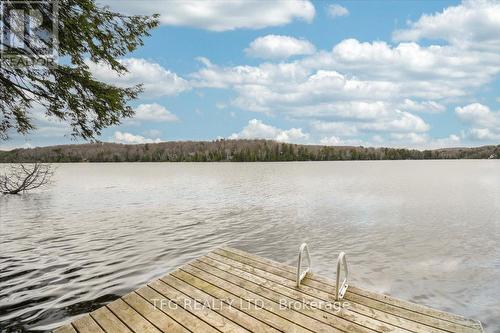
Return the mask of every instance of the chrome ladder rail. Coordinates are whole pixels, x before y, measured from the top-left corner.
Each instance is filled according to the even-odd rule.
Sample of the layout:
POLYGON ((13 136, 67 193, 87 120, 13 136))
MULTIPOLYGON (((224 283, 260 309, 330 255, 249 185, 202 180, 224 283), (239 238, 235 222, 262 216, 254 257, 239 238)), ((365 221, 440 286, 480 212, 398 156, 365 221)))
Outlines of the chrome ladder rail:
MULTIPOLYGON (((349 272, 345 252, 341 252, 338 257, 337 262, 336 284, 335 287, 335 300, 338 301, 342 300, 349 286, 347 282, 349 272), (344 268, 345 276, 341 284, 340 282, 341 268, 344 268)), ((302 243, 299 249, 297 268, 296 279, 296 288, 300 287, 301 281, 305 278, 308 273, 312 273, 311 259, 309 249, 307 243, 302 243), (302 257, 305 250, 307 257, 308 265, 307 269, 301 272, 302 264, 302 257)))
POLYGON ((348 287, 347 279, 348 277, 348 268, 345 253, 341 252, 338 257, 337 264, 336 282, 335 291, 335 300, 338 301, 342 300, 348 287), (340 285, 340 279, 341 267, 342 265, 345 271, 345 275, 344 279, 340 285))
POLYGON ((299 250, 296 279, 296 286, 299 287, 301 282, 305 277, 308 273, 312 272, 311 261, 310 253, 309 252, 308 246, 305 242, 300 246, 299 250), (302 257, 302 255, 305 250, 307 254, 308 266, 308 267, 305 271, 301 273, 302 257))

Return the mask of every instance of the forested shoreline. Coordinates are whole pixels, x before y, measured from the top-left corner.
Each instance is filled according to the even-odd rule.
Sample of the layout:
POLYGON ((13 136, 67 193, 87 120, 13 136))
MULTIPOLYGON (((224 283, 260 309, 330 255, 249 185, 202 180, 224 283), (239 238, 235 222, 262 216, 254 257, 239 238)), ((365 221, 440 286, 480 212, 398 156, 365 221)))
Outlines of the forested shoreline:
POLYGON ((451 148, 427 150, 338 146, 302 145, 284 143, 266 140, 217 140, 215 141, 190 141, 137 144, 95 143, 53 146, 23 149, 16 149, 9 151, 0 151, 0 163, 31 162, 48 162, 52 163, 65 162, 206 162, 231 161, 236 162, 279 161, 324 161, 347 160, 401 160, 412 159, 416 160, 425 159, 477 159, 500 158, 500 145, 496 145, 468 148, 451 148))

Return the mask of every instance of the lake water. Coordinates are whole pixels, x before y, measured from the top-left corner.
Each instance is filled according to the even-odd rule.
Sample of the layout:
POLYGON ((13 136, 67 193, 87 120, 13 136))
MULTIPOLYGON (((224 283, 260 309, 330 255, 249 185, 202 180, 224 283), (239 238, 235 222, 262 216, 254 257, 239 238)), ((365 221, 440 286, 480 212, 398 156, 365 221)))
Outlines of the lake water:
POLYGON ((218 246, 225 244, 279 261, 295 265, 298 247, 304 241, 309 243, 314 271, 334 278, 336 258, 341 249, 347 253, 351 284, 481 320, 489 332, 500 332, 500 160, 464 161, 396 161, 253 163, 57 164, 53 185, 43 190, 22 196, 0 196, 0 331, 50 330, 80 314, 93 310, 197 257, 218 246))

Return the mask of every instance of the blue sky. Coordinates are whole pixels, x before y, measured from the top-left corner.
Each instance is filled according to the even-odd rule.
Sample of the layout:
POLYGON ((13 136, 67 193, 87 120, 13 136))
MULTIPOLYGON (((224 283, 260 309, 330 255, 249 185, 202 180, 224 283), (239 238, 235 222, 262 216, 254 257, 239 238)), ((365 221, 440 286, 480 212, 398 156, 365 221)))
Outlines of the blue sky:
MULTIPOLYGON (((300 0, 278 1, 190 1, 109 1, 100 1, 118 11, 133 14, 161 13, 161 25, 145 41, 145 45, 122 60, 130 70, 128 75, 117 77, 103 65, 88 63, 98 79, 125 86, 143 82, 146 90, 133 104, 138 116, 102 132, 101 141, 137 143, 178 140, 212 140, 218 138, 263 138, 306 144, 385 146, 427 148, 450 146, 471 146, 500 143, 500 3, 485 1, 312 1, 300 0)), ((74 143, 65 125, 43 118, 43 110, 33 110, 39 129, 26 136, 12 134, 10 140, 0 144, 0 149, 74 143)))

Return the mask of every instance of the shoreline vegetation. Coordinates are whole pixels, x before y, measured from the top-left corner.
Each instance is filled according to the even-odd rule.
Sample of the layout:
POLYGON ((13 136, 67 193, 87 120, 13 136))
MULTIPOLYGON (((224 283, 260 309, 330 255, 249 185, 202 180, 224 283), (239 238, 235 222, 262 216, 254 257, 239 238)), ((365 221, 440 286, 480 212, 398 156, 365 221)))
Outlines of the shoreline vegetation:
POLYGON ((32 162, 53 163, 76 162, 260 162, 283 161, 326 161, 349 160, 411 160, 434 159, 500 159, 500 145, 493 145, 469 148, 448 148, 429 150, 425 150, 390 148, 372 148, 368 147, 307 145, 283 143, 269 140, 228 140, 222 139, 213 141, 185 141, 138 144, 96 143, 63 145, 31 148, 23 148, 6 151, 0 151, 0 163, 28 163, 32 162))

